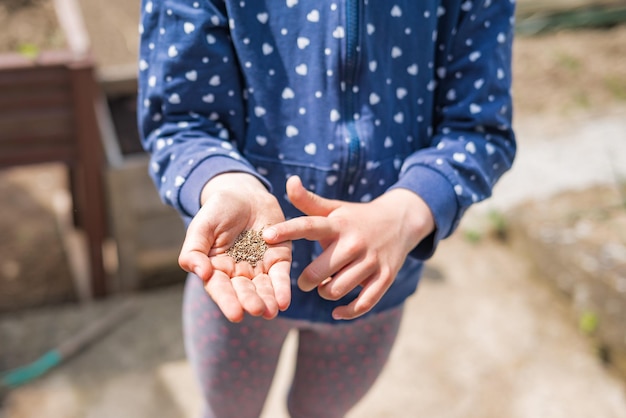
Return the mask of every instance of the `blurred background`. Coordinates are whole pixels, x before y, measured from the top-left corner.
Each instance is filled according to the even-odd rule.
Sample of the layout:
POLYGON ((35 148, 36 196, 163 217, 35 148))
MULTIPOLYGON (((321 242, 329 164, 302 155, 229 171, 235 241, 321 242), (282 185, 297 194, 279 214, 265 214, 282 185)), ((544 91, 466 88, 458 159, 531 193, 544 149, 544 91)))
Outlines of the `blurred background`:
MULTIPOLYGON (((471 209, 457 233, 443 244, 430 262, 419 292, 409 300, 400 336, 387 368, 370 394, 351 412, 350 417, 626 417, 626 2, 622 0, 518 0, 514 69, 515 124, 520 150, 514 167, 496 187, 493 198, 471 209)), ((135 125, 135 104, 139 0, 0 0, 0 417, 193 417, 200 401, 183 350, 180 316, 183 275, 175 262, 184 232, 176 213, 161 204, 147 175, 147 157, 141 150, 135 125)), ((290 335, 263 416, 286 417, 283 402, 296 340, 290 335)))

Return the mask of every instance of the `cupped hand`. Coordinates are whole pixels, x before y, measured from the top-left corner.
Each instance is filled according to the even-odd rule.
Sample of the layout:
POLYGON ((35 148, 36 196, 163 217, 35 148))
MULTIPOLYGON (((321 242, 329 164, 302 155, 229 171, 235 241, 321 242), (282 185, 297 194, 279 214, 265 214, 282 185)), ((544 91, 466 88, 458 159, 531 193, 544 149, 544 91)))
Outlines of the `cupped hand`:
POLYGON ((256 178, 244 173, 227 173, 215 177, 207 183, 202 193, 202 206, 189 225, 179 257, 179 264, 184 270, 194 273, 203 280, 207 292, 219 307, 227 319, 233 322, 240 322, 246 313, 270 319, 276 316, 279 310, 285 310, 289 305, 291 297, 290 279, 291 245, 289 241, 269 245, 262 259, 254 266, 245 261, 237 262, 226 253, 241 233, 248 230, 258 231, 285 220, 278 202, 256 178))
POLYGON ((368 203, 353 203, 323 198, 305 189, 298 177, 290 177, 287 182, 287 193, 292 204, 306 215, 277 224, 265 229, 263 233, 266 243, 275 244, 300 239, 319 241, 323 249, 323 253, 304 269, 298 280, 299 287, 306 292, 317 288, 321 297, 331 300, 338 300, 357 287, 362 287, 358 297, 348 305, 335 308, 332 315, 336 319, 352 319, 362 315, 372 309, 390 287, 410 251, 434 230, 434 219, 427 204, 414 192, 403 189, 394 189, 368 203))

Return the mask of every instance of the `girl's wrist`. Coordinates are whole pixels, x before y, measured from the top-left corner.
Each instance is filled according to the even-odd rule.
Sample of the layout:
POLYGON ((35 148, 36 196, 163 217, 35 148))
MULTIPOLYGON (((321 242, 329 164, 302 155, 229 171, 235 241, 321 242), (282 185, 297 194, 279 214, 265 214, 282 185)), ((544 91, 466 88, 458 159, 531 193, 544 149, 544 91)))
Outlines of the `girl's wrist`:
POLYGON ((244 194, 248 194, 255 193, 259 191, 266 193, 268 192, 264 184, 254 176, 250 174, 242 172, 228 172, 217 175, 206 183, 201 192, 201 203, 204 204, 210 194, 222 191, 227 191, 231 192, 237 190, 244 194))
POLYGON ((401 236, 404 237, 407 244, 407 250, 410 251, 435 230, 435 220, 430 208, 420 196, 411 190, 398 188, 389 191, 379 198, 385 200, 385 208, 393 213, 401 226, 400 231, 401 236))

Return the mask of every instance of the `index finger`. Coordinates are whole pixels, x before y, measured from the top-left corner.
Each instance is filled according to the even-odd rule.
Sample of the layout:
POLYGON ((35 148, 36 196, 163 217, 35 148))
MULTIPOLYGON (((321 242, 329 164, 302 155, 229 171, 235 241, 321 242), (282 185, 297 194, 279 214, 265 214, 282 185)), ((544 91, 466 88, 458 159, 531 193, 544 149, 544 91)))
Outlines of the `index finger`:
POLYGON ((306 239, 312 241, 321 241, 327 239, 335 234, 334 228, 326 217, 318 216, 303 216, 291 219, 271 226, 263 230, 263 238, 269 244, 276 244, 287 241, 291 241, 301 239, 306 239))

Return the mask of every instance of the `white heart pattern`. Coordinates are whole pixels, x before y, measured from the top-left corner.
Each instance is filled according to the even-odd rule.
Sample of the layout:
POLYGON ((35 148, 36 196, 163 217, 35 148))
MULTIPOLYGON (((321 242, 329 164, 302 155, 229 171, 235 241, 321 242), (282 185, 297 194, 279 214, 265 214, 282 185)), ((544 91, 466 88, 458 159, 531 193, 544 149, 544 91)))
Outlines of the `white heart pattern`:
POLYGON ((288 99, 292 99, 295 97, 295 93, 294 92, 291 88, 287 87, 283 90, 282 94, 282 98, 287 100, 288 99))
POLYGON ((265 12, 257 14, 257 19, 260 23, 264 24, 267 23, 269 17, 268 13, 265 12))
POLYGON ((307 154, 311 155, 315 155, 317 151, 317 147, 315 143, 310 143, 306 145, 304 149, 307 154))
POLYGON ((304 37, 298 37, 297 40, 297 45, 299 49, 303 49, 305 48, 310 44, 310 40, 308 38, 304 37))
POLYGON ((195 26, 194 24, 190 22, 186 22, 183 26, 184 32, 187 34, 189 34, 195 30, 195 26))
POLYGON ((401 17, 402 15, 402 11, 400 7, 396 5, 391 9, 391 16, 394 17, 401 17))
POLYGON ((286 129, 286 136, 290 138, 298 135, 299 134, 299 130, 294 126, 293 125, 289 125, 286 129))
POLYGON ((309 20, 311 22, 318 22, 320 18, 319 11, 315 9, 308 13, 307 16, 307 20, 309 20))
POLYGON ((297 74, 304 76, 306 76, 308 72, 308 68, 306 64, 300 64, 295 69, 297 74))
POLYGON ((264 55, 268 55, 272 53, 274 49, 271 44, 265 43, 262 46, 262 51, 264 55))
POLYGON ((465 162, 467 157, 466 156, 464 153, 454 153, 453 155, 453 159, 456 161, 460 163, 464 163, 465 162))

